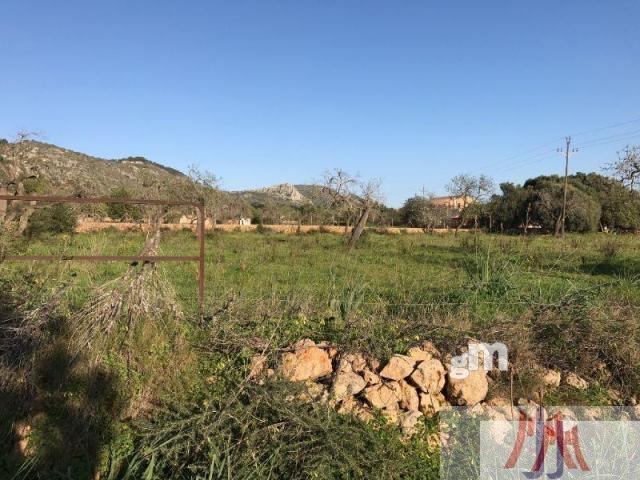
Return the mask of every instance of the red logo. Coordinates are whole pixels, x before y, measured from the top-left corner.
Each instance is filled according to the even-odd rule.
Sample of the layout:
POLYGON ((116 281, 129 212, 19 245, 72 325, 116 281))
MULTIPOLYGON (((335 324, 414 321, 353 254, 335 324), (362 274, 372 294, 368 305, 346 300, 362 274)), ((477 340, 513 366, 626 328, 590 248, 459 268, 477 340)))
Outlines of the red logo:
POLYGON ((585 471, 590 471, 582 453, 580 446, 578 426, 576 425, 565 432, 562 414, 558 412, 546 420, 544 418, 544 408, 538 407, 535 420, 530 417, 521 408, 519 412, 519 425, 515 445, 505 465, 504 469, 511 469, 515 467, 524 446, 526 438, 536 436, 536 458, 530 472, 522 472, 527 479, 536 479, 544 475, 544 466, 545 458, 551 445, 557 445, 556 452, 556 464, 557 468, 555 472, 546 474, 548 479, 558 479, 562 477, 565 465, 569 469, 585 471), (575 459, 570 455, 569 447, 573 448, 575 459))

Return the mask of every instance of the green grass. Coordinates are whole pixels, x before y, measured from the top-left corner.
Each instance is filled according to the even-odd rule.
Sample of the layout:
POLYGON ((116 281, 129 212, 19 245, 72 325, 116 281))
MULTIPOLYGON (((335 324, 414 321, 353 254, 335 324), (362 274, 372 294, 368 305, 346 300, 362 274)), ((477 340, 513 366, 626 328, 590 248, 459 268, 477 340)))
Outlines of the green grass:
MULTIPOLYGON (((171 478, 183 461, 193 469, 192 478, 222 478, 230 472, 251 477, 246 463, 253 450, 264 461, 257 478, 358 478, 372 468, 379 478, 434 478, 437 459, 419 442, 395 443, 396 434, 384 428, 376 430, 323 412, 278 404, 286 393, 256 391, 252 394, 265 400, 252 408, 245 390, 222 408, 210 409, 239 390, 249 357, 268 342, 270 353, 303 337, 336 342, 339 346, 369 351, 382 359, 423 339, 432 340, 445 353, 452 353, 470 337, 507 343, 515 370, 515 396, 531 396, 540 387, 531 370, 537 365, 575 371, 588 378, 592 386, 584 393, 561 388, 546 393, 546 403, 604 404, 609 386, 630 394, 640 395, 639 321, 640 311, 638 236, 570 235, 564 240, 547 236, 514 237, 464 233, 457 235, 387 235, 367 233, 352 254, 346 253, 343 236, 328 234, 288 235, 268 233, 208 233, 206 240, 206 313, 204 323, 197 316, 197 264, 166 263, 158 266, 163 277, 171 283, 185 316, 178 322, 161 322, 151 314, 132 334, 126 329, 116 331, 98 352, 83 352, 82 358, 66 358, 67 352, 37 343, 32 358, 38 365, 53 357, 70 368, 62 376, 51 367, 36 378, 32 409, 49 413, 34 424, 41 447, 51 458, 34 468, 42 478, 77 478, 97 468, 120 479, 129 461, 138 478, 171 478), (91 451, 78 447, 76 471, 50 473, 60 441, 68 441, 64 419, 73 409, 89 424, 91 451), (205 448, 186 451, 179 446, 156 449, 158 441, 186 430, 196 444, 209 442, 205 448), (188 425, 208 415, 220 426, 197 434, 186 427, 166 431, 159 427, 171 417, 171 425, 188 425), (329 453, 303 460, 295 449, 283 454, 289 443, 316 448, 324 441, 329 453), (385 470, 365 451, 387 456, 394 470, 385 470), (269 423, 285 423, 283 430, 266 435, 259 428, 269 423), (95 377, 109 379, 103 392, 95 389, 95 377), (607 374, 594 368, 600 361, 607 365, 607 374), (298 470, 286 462, 287 458, 298 458, 298 470), (166 413, 157 413, 159 405, 169 406, 166 413), (308 433, 301 426, 306 422, 313 426, 308 433), (41 407, 48 401, 57 406, 41 407)), ((122 264, 55 263, 39 264, 0 262, 0 283, 4 315, 22 315, 43 304, 66 284, 54 309, 56 321, 48 323, 43 337, 62 346, 72 330, 74 314, 94 295, 94 288, 121 275, 128 267, 122 264)), ((11 246, 14 252, 52 254, 136 254, 144 241, 144 234, 111 232, 45 238, 11 246)), ((198 243, 190 232, 164 233, 159 255, 196 255, 198 243)), ((505 395, 511 388, 506 377, 492 385, 493 394, 505 395)), ((5 422, 34 415, 17 407, 5 422)), ((13 388, 12 398, 19 405, 25 389, 13 388)), ((13 459, 0 461, 10 471, 13 459)))

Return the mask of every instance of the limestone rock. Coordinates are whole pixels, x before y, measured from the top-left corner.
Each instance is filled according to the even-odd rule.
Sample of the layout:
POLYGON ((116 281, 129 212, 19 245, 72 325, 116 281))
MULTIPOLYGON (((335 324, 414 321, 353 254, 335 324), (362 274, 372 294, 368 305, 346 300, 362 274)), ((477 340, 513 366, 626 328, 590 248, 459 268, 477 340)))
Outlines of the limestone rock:
POLYGON ((509 407, 512 405, 511 404, 510 400, 500 397, 494 397, 486 402, 489 407, 509 407))
POLYGON ((440 448, 441 444, 441 436, 440 432, 433 432, 428 434, 427 439, 427 447, 429 451, 434 452, 438 450, 440 448))
POLYGON ((250 364, 249 379, 256 380, 266 374, 268 366, 268 358, 264 355, 255 355, 250 359, 250 364))
POLYGON ((561 380, 561 373, 558 371, 549 369, 544 372, 542 379, 545 386, 550 387, 559 387, 561 380))
POLYGON ((624 403, 623 399, 622 394, 621 392, 615 389, 607 389, 606 393, 609 398, 614 404, 615 405, 623 405, 624 403))
POLYGON ((365 368, 363 372, 362 371, 362 375, 368 386, 369 385, 373 385, 380 384, 382 380, 379 375, 375 373, 375 372, 368 368, 365 368))
POLYGON ((388 424, 392 425, 399 426, 400 420, 400 414, 399 410, 384 410, 383 409, 382 414, 388 424))
POLYGON ((443 388, 445 384, 445 370, 442 364, 439 360, 433 358, 428 360, 423 361, 418 364, 415 370, 410 377, 413 383, 418 386, 421 391, 425 393, 439 393, 443 388))
POLYGON ((359 375, 351 371, 340 370, 335 376, 332 388, 332 396, 337 400, 341 400, 348 396, 353 396, 358 394, 367 386, 367 382, 359 375))
POLYGON ((310 403, 314 402, 323 404, 327 402, 329 397, 328 392, 326 386, 312 381, 306 381, 304 390, 299 396, 298 394, 297 400, 306 403, 310 403))
POLYGON ((468 377, 463 379, 453 378, 449 376, 446 390, 449 401, 454 405, 467 406, 475 405, 485 399, 488 392, 488 383, 486 373, 483 368, 477 368, 479 369, 470 371, 468 377))
POLYGON ((416 410, 410 410, 401 414, 399 420, 399 425, 402 431, 405 436, 410 436, 416 433, 417 427, 420 420, 423 415, 420 411, 416 410))
POLYGON ((570 386, 579 390, 585 390, 590 386, 586 380, 574 373, 569 373, 565 379, 565 383, 570 386))
POLYGON ((440 353, 431 342, 425 341, 420 344, 420 345, 409 348, 407 355, 412 358, 418 361, 429 360, 433 358, 440 358, 440 353))
POLYGON ((400 408, 406 410, 418 410, 419 406, 419 398, 418 393, 414 387, 409 384, 404 380, 401 380, 397 382, 391 382, 388 384, 394 391, 398 399, 400 408))
POLYGON ((419 397, 420 401, 419 405, 419 409, 425 416, 429 418, 433 416, 442 410, 446 406, 450 406, 444 396, 440 393, 433 394, 429 393, 421 393, 419 397))
POLYGON ((24 421, 17 421, 14 426, 14 433, 17 440, 15 447, 16 451, 23 457, 29 457, 34 453, 32 449, 29 445, 29 438, 32 431, 32 428, 30 424, 24 421))
POLYGON ((280 370, 283 376, 291 381, 296 381, 313 380, 331 374, 333 370, 331 360, 327 352, 323 349, 319 348, 310 340, 304 340, 294 344, 295 351, 285 353, 282 357, 280 370))
POLYGON ((409 376, 412 372, 416 364, 416 360, 410 357, 396 354, 391 357, 387 365, 382 370, 379 375, 385 378, 393 380, 400 380, 409 376))
POLYGON ((344 355, 341 359, 341 361, 347 363, 351 368, 353 372, 359 373, 363 371, 367 367, 367 363, 365 358, 362 354, 358 353, 349 353, 344 355))
POLYGON ((379 384, 366 388, 364 391, 364 397, 371 406, 378 409, 394 410, 398 410, 399 404, 399 400, 395 388, 385 384, 379 384))
POLYGON ((302 339, 292 345, 292 350, 297 350, 305 348, 317 346, 315 342, 313 340, 309 339, 302 339))

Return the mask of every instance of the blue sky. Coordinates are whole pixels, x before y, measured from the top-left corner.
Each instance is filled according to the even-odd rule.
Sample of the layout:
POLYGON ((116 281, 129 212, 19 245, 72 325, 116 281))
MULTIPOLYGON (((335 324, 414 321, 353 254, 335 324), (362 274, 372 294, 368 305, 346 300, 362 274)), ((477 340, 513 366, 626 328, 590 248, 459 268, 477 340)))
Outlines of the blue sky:
POLYGON ((157 1, 53 1, 5 0, 0 6, 0 137, 10 137, 22 127, 42 131, 47 142, 106 158, 140 155, 182 169, 195 163, 220 175, 225 189, 243 189, 283 182, 306 183, 319 179, 325 170, 336 166, 366 177, 381 177, 388 204, 396 206, 423 188, 441 194, 449 178, 461 172, 487 173, 499 181, 520 181, 540 173, 560 173, 564 165, 554 148, 562 145, 564 135, 588 131, 574 138, 583 148, 572 160, 571 171, 599 170, 624 144, 640 140, 640 2, 634 0, 444 1, 363 0, 157 1))

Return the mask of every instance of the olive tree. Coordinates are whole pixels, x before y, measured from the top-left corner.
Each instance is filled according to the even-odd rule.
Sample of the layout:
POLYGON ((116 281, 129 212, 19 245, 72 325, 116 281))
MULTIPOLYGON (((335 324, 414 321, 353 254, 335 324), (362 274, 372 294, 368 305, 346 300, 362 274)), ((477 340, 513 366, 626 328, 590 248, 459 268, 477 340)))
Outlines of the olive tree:
POLYGON ((339 217, 345 218, 347 231, 351 218, 356 219, 347 245, 350 252, 355 247, 365 228, 372 211, 379 206, 382 198, 381 191, 381 181, 377 179, 362 181, 341 169, 335 169, 324 174, 323 190, 330 199, 330 208, 339 217))
POLYGON ((484 175, 476 176, 468 174, 462 174, 454 176, 446 187, 446 189, 450 195, 461 199, 462 204, 460 210, 460 221, 456 228, 456 232, 471 216, 474 220, 474 225, 477 229, 479 217, 485 212, 484 206, 491 197, 495 189, 495 182, 489 177, 484 175))
POLYGON ((640 185, 640 145, 633 146, 629 145, 624 148, 625 149, 618 153, 618 160, 608 166, 608 169, 619 181, 632 190, 640 185))

